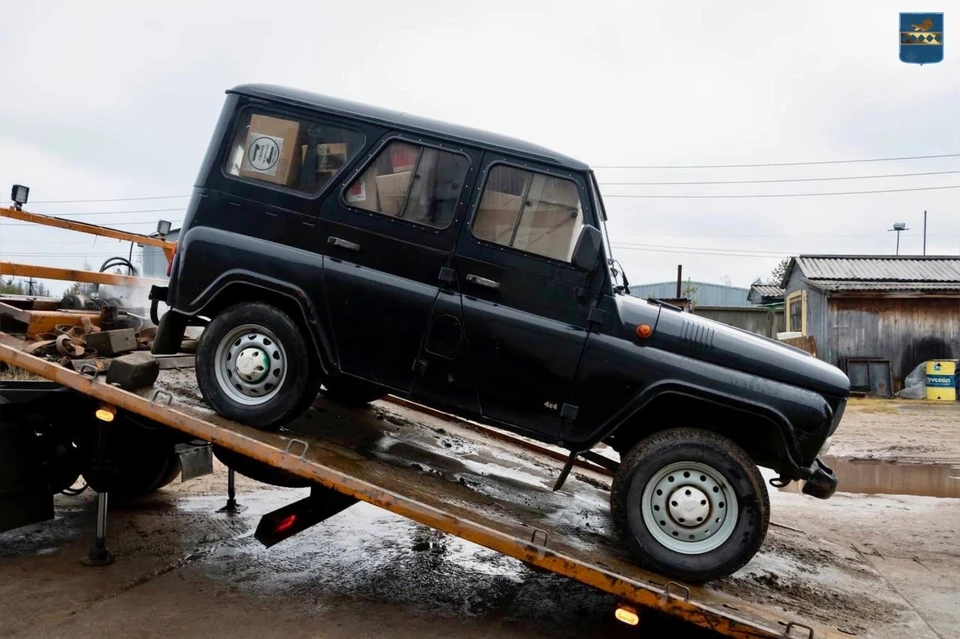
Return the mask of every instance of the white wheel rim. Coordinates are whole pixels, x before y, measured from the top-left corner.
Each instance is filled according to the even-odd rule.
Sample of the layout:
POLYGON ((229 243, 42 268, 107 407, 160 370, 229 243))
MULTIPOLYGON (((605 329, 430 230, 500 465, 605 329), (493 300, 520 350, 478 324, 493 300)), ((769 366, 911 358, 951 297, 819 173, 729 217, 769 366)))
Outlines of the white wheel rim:
POLYGON ((711 466, 698 462, 685 461, 669 464, 653 475, 647 483, 641 497, 641 510, 644 524, 655 540, 668 549, 683 554, 703 554, 716 549, 730 538, 737 523, 739 513, 736 496, 723 474, 711 466))
POLYGON ((237 327, 225 335, 218 345, 215 356, 215 375, 221 390, 237 403, 249 406, 257 406, 267 403, 279 393, 287 374, 287 360, 285 350, 273 333, 264 327, 250 324, 237 327))

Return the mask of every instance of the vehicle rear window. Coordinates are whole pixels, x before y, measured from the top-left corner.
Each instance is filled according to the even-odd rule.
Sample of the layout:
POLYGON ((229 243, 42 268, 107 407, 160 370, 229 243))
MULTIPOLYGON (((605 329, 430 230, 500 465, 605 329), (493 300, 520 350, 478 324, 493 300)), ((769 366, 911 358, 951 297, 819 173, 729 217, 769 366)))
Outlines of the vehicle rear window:
POLYGON ((358 178, 351 183, 343 195, 347 204, 364 210, 439 228, 446 228, 451 224, 469 164, 465 156, 430 147, 397 140, 389 143, 358 178))
POLYGON ((538 255, 569 262, 580 229, 583 224, 583 213, 577 184, 571 180, 498 164, 491 170, 485 185, 478 212, 472 226, 472 233, 477 238, 538 255))
POLYGON ((360 132, 328 124, 251 110, 241 113, 239 125, 226 161, 225 171, 231 175, 269 183, 311 194, 319 192, 363 146, 364 137, 360 132))

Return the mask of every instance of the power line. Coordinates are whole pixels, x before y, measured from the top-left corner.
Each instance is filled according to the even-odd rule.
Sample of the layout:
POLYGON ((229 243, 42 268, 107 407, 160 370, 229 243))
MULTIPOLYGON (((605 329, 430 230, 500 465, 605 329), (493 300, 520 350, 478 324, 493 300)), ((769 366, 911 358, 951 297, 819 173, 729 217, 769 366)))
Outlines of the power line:
POLYGON ((959 189, 960 185, 951 185, 949 186, 924 187, 897 189, 889 189, 858 191, 815 193, 765 194, 706 195, 650 195, 628 194, 603 194, 604 198, 665 199, 734 199, 767 198, 808 197, 831 196, 859 195, 889 193, 927 191, 954 189, 959 189))
POLYGON ((624 248, 651 249, 669 249, 692 250, 704 250, 724 253, 751 254, 763 254, 778 253, 777 251, 765 250, 743 249, 730 249, 719 247, 711 247, 705 246, 701 247, 693 246, 685 246, 635 243, 631 242, 612 242, 612 246, 624 248))
POLYGON ((599 182, 599 186, 624 186, 629 185, 633 186, 672 185, 708 185, 741 184, 782 183, 851 180, 879 179, 958 174, 960 170, 951 170, 947 171, 923 172, 912 173, 879 175, 806 178, 773 179, 753 180, 716 181, 677 181, 645 182, 599 182))
MULTIPOLYGON (((728 234, 673 233, 648 233, 615 233, 611 235, 616 238, 625 237, 706 237, 729 238, 781 238, 796 239, 851 238, 870 238, 889 237, 882 233, 859 234, 817 234, 813 235, 803 234, 740 234, 736 233, 728 234)), ((938 234, 938 237, 960 237, 960 234, 938 234)))
POLYGON ((703 251, 697 250, 686 250, 678 248, 647 248, 635 246, 618 245, 614 244, 613 248, 620 250, 640 251, 644 252, 686 254, 693 255, 703 255, 733 257, 768 258, 782 258, 789 253, 778 253, 754 254, 731 252, 703 251))
MULTIPOLYGON (((30 204, 50 204, 73 203, 89 203, 110 202, 133 201, 172 199, 189 197, 189 193, 185 195, 175 195, 144 197, 122 198, 92 199, 64 200, 52 200, 42 201, 40 200, 30 201, 30 204)), ((5 200, 0 203, 7 204, 12 202, 5 200)))
POLYGON ((900 161, 960 157, 960 153, 947 154, 912 156, 839 160, 769 163, 741 164, 695 165, 636 165, 632 166, 618 165, 602 165, 591 167, 597 169, 703 169, 726 168, 742 168, 765 167, 824 165, 900 161))

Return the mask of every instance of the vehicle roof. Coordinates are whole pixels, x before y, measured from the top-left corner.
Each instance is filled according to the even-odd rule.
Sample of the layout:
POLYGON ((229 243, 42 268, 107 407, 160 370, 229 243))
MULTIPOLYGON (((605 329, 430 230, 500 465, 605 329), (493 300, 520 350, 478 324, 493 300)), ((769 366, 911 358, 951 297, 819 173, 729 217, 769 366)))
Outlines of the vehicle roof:
POLYGON ((349 116, 360 119, 455 139, 465 143, 488 147, 561 166, 570 170, 581 171, 589 170, 589 166, 580 161, 535 144, 473 128, 443 122, 396 111, 291 88, 265 84, 242 84, 226 92, 284 103, 290 105, 349 116))

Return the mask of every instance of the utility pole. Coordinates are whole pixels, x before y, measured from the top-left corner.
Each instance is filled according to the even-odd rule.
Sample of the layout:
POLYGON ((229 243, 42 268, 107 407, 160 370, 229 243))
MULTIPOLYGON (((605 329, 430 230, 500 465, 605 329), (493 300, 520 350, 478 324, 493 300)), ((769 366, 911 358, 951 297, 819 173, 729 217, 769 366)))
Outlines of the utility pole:
POLYGON ((923 255, 926 256, 926 251, 927 229, 927 212, 925 209, 924 213, 923 236, 923 255))
POLYGON ((909 230, 906 226, 906 223, 900 222, 893 224, 893 228, 887 230, 890 231, 894 231, 897 233, 896 248, 896 255, 899 255, 899 241, 901 232, 909 230))
POLYGON ((31 276, 31 278, 29 278, 27 282, 28 286, 28 295, 31 295, 30 296, 34 295, 34 280, 31 276))

